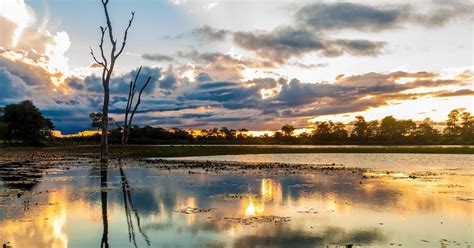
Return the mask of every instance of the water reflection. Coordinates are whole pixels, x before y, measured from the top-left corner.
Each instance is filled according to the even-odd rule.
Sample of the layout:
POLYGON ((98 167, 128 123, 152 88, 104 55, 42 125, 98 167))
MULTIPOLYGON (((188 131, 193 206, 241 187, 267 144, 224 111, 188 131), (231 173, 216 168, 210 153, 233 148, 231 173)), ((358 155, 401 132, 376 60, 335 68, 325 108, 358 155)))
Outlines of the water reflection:
POLYGON ((294 246, 303 247, 313 247, 317 245, 359 245, 386 246, 402 244, 406 247, 431 247, 443 239, 465 245, 472 244, 472 200, 474 183, 471 176, 452 173, 411 179, 401 175, 388 175, 382 172, 369 179, 363 179, 349 171, 337 172, 332 171, 286 176, 228 173, 214 174, 199 171, 194 174, 164 171, 152 168, 118 166, 114 168, 89 167, 47 173, 43 170, 35 186, 22 190, 20 197, 10 193, 15 190, 6 175, 0 185, 2 189, 0 212, 0 244, 8 242, 14 247, 95 247, 100 243, 100 247, 259 247, 263 246, 282 247, 294 246), (430 243, 421 242, 422 238, 430 243))
POLYGON ((108 224, 108 190, 107 186, 108 180, 108 170, 107 165, 102 164, 101 167, 101 191, 100 189, 101 195, 101 209, 102 217, 103 233, 101 241, 101 247, 109 248, 108 239, 108 231, 109 233, 108 224))

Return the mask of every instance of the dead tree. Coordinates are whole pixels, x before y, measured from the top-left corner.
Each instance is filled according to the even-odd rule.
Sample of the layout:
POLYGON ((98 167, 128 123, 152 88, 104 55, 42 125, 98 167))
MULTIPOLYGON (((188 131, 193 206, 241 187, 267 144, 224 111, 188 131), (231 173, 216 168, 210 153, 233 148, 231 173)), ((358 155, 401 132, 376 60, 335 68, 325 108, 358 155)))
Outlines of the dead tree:
POLYGON ((100 159, 102 163, 108 163, 108 121, 110 90, 109 86, 111 78, 117 59, 122 53, 125 47, 128 33, 133 21, 135 13, 131 12, 131 17, 125 30, 122 42, 121 44, 117 44, 118 40, 114 37, 113 30, 108 10, 108 6, 109 0, 101 0, 106 18, 106 26, 100 26, 101 36, 99 45, 101 58, 96 57, 92 48, 90 48, 90 53, 95 62, 102 67, 102 83, 104 91, 103 101, 102 116, 103 116, 101 130, 102 131, 101 138, 101 154, 100 159), (104 41, 106 35, 109 38, 111 47, 110 51, 110 55, 106 55, 106 52, 104 48, 104 41))
POLYGON ((137 90, 137 84, 142 67, 140 67, 137 72, 133 81, 131 81, 129 87, 129 91, 127 103, 125 111, 125 115, 122 135, 121 150, 120 157, 122 156, 125 146, 128 142, 129 137, 133 119, 138 108, 141 102, 141 97, 144 90, 148 85, 152 77, 148 77, 144 84, 142 86, 139 92, 138 97, 135 103, 134 100, 137 90))

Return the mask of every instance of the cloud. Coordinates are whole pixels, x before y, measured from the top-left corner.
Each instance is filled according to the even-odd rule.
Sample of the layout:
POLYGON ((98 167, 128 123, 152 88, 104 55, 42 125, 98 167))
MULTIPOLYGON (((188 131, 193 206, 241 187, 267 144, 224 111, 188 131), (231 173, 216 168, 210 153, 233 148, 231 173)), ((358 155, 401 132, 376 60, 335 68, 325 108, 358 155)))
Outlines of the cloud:
MULTIPOLYGON (((145 82, 148 77, 151 77, 150 83, 144 91, 145 94, 151 94, 155 91, 157 84, 161 87, 162 85, 166 89, 172 88, 176 82, 172 77, 166 77, 160 81, 161 73, 161 68, 142 67, 140 74, 137 81, 137 88, 140 89, 145 82)), ((76 90, 87 92, 99 93, 103 91, 102 80, 99 76, 91 75, 84 78, 72 77, 65 80, 65 84, 70 87, 76 90)), ((110 84, 111 94, 128 94, 130 81, 134 81, 138 68, 127 73, 112 78, 110 84)))
POLYGON ((216 29, 208 25, 204 25, 193 30, 191 34, 193 36, 198 38, 199 39, 207 41, 221 41, 225 40, 228 35, 230 34, 230 31, 222 29, 216 29))
POLYGON ((450 92, 442 92, 433 96, 437 97, 448 97, 465 96, 470 96, 474 95, 474 91, 469 89, 461 89, 463 90, 459 90, 450 92))
POLYGON ((355 56, 376 56, 382 53, 382 50, 386 43, 384 42, 377 42, 366 40, 356 40, 338 39, 333 42, 333 48, 325 52, 328 56, 335 55, 340 55, 346 53, 355 56))
POLYGON ((236 32, 234 35, 234 42, 241 47, 255 52, 260 56, 264 58, 269 58, 278 62, 282 62, 292 56, 299 56, 305 53, 324 49, 324 45, 322 41, 310 32, 305 30, 290 28, 279 28, 271 32, 236 32))
POLYGON ((4 67, 0 67, 0 77, 1 87, 2 85, 0 92, 0 99, 2 99, 2 103, 5 99, 13 99, 23 97, 27 92, 26 86, 21 78, 11 73, 4 67))
POLYGON ((33 18, 34 14, 29 6, 25 4, 23 0, 5 0, 0 3, 0 64, 12 73, 16 75, 20 75, 25 82, 30 85, 34 84, 38 85, 37 81, 43 81, 47 86, 51 81, 55 86, 59 86, 66 74, 69 74, 69 69, 67 65, 68 59, 65 55, 70 46, 69 35, 65 32, 59 32, 52 34, 47 30, 33 26, 33 18), (27 71, 35 71, 32 75, 28 75, 27 71), (38 72, 42 70, 46 71, 43 74, 38 72))
MULTIPOLYGON (((275 66, 266 60, 242 58, 243 57, 237 57, 230 54, 218 52, 207 52, 201 53, 196 50, 192 50, 190 51, 179 51, 173 56, 174 66, 177 71, 186 71, 190 69, 196 72, 206 71, 207 74, 220 79, 221 80, 228 80, 237 81, 243 78, 242 72, 247 69, 266 68, 272 68, 275 66), (191 63, 192 68, 189 67, 191 63)), ((158 55, 150 55, 144 54, 143 58, 154 61, 162 60, 162 57, 172 58, 168 56, 158 55)))
POLYGON ((423 4, 428 8, 424 8, 425 13, 419 11, 419 8, 408 4, 394 4, 386 6, 382 5, 370 5, 344 2, 340 3, 322 3, 308 4, 297 11, 294 17, 299 25, 310 28, 317 32, 323 32, 343 30, 354 30, 370 32, 377 32, 389 29, 401 28, 404 24, 410 24, 419 25, 427 27, 436 27, 444 25, 449 22, 456 19, 467 16, 473 17, 472 10, 473 4, 460 1, 437 1, 431 6, 427 3, 423 4))
POLYGON ((331 30, 352 29, 364 31, 377 31, 395 27, 406 15, 407 10, 406 7, 387 8, 383 8, 361 4, 349 3, 319 3, 315 4, 310 4, 297 11, 295 15, 297 22, 304 26, 309 27, 316 31, 331 30))
POLYGON ((157 54, 148 54, 146 53, 142 55, 142 58, 147 60, 159 62, 169 62, 173 61, 173 58, 169 56, 165 55, 157 54))
MULTIPOLYGON (((244 127, 274 127, 275 123, 291 120, 305 126, 306 120, 319 116, 363 111, 372 108, 389 105, 391 101, 411 100, 421 97, 429 96, 436 97, 449 97, 472 94, 471 90, 466 88, 451 92, 437 89, 444 86, 468 87, 469 78, 460 79, 442 78, 436 73, 424 71, 416 72, 395 71, 390 73, 370 73, 355 75, 340 75, 332 82, 327 83, 315 82, 303 82, 297 79, 287 80, 283 78, 261 78, 244 81, 229 81, 215 80, 208 74, 203 72, 198 75, 193 83, 179 85, 179 88, 170 89, 170 93, 160 96, 156 90, 144 96, 136 121, 140 125, 163 125, 169 127, 201 128, 205 127, 231 125, 235 128, 244 127), (432 89, 425 93, 406 93, 412 89, 416 89, 421 87, 432 89), (272 91, 272 95, 263 98, 262 90, 272 91)), ((89 77, 80 82, 78 87, 73 80, 68 81, 70 86, 75 88, 80 106, 88 106, 86 111, 98 110, 102 102, 100 85, 95 81, 99 78, 89 77), (98 87, 95 93, 93 87, 98 87)), ((110 112, 117 118, 123 113, 126 96, 122 91, 116 90, 112 97, 110 112)), ((155 87, 163 88, 162 82, 172 77, 178 78, 170 71, 162 74, 160 69, 154 68, 156 72, 161 72, 155 87)), ((129 72, 119 76, 113 80, 124 85, 127 80, 134 72, 129 72)), ((78 104, 74 101, 66 102, 66 99, 58 99, 59 109, 78 104)))
POLYGON ((463 18, 467 17, 472 19, 474 16, 473 12, 474 4, 469 1, 463 1, 453 0, 451 1, 435 1, 436 5, 434 9, 427 13, 423 13, 412 11, 412 12, 408 20, 421 25, 428 27, 437 27, 445 25, 449 22, 454 20, 463 18))
POLYGON ((343 31, 358 31, 375 33, 387 30, 403 28, 408 24, 433 28, 438 27, 457 19, 474 16, 472 12, 474 4, 457 1, 449 1, 425 4, 424 13, 414 4, 371 5, 359 3, 338 2, 305 4, 296 11, 291 22, 277 27, 272 30, 234 31, 223 29, 218 29, 207 25, 194 29, 189 35, 199 40, 212 41, 222 41, 232 35, 234 44, 240 47, 254 52, 262 58, 271 60, 281 64, 287 63, 290 58, 294 57, 298 58, 306 54, 316 52, 319 57, 335 57, 344 55, 359 56, 377 56, 383 54, 383 49, 388 43, 378 40, 332 38, 337 33, 343 31))
POLYGON ((326 38, 322 35, 317 36, 314 32, 306 29, 298 29, 286 27, 284 28, 278 28, 269 32, 236 32, 234 35, 234 42, 241 47, 254 52, 263 58, 270 59, 279 63, 286 63, 291 57, 300 57, 305 54, 313 52, 317 53, 320 57, 334 57, 341 56, 345 54, 349 54, 353 56, 376 56, 381 54, 382 50, 386 43, 381 41, 359 40, 339 39, 333 40, 326 38))

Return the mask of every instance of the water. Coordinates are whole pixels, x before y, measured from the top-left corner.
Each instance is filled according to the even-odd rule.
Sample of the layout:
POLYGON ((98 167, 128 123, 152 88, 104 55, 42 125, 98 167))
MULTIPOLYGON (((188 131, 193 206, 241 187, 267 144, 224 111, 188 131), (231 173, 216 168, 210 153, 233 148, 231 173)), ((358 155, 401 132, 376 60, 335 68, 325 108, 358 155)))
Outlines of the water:
POLYGON ((276 162, 294 164, 329 164, 334 163, 352 167, 409 171, 442 170, 447 169, 470 170, 474 168, 474 155, 468 154, 419 154, 367 153, 302 153, 298 154, 258 154, 202 156, 179 158, 168 158, 172 160, 186 160, 209 161, 227 161, 250 162, 265 162, 272 163, 276 162))
MULTIPOLYGON (((367 247, 467 247, 473 246, 474 186, 472 172, 472 155, 414 155, 410 154, 398 155, 372 154, 364 160, 374 168, 379 161, 394 160, 393 164, 378 164, 379 170, 368 172, 365 179, 352 171, 319 171, 293 175, 229 172, 211 173, 197 168, 192 175, 186 170, 162 170, 143 162, 132 161, 122 168, 115 167, 105 170, 81 160, 57 163, 51 166, 49 161, 26 164, 2 165, 0 185, 0 244, 8 242, 14 247, 98 247, 102 243, 114 247, 332 247, 352 244, 367 247), (385 173, 386 168, 396 168, 401 161, 424 161, 418 165, 427 171, 436 173, 385 173), (407 175, 417 175, 413 179, 407 175), (465 167, 461 170, 452 168, 465 167), (448 162, 457 164, 452 166, 448 162)), ((364 156, 357 154, 328 154, 315 162, 347 162, 352 160, 354 166, 361 166, 364 156)), ((299 157, 285 154, 253 156, 253 159, 285 159, 297 162, 320 156, 315 154, 299 157)), ((256 161, 247 156, 240 156, 243 161, 256 161)))

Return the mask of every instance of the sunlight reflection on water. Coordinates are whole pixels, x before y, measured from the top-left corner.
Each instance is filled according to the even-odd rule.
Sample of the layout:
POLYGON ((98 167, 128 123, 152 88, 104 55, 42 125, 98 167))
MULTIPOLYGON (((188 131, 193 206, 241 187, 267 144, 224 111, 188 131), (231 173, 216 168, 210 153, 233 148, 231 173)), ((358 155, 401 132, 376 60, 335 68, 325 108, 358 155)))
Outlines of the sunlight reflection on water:
MULTIPOLYGON (((146 247, 201 247, 253 247, 262 246, 285 247, 313 247, 319 245, 340 245, 353 244, 367 246, 386 247, 401 244, 405 247, 434 247, 444 243, 464 247, 472 245, 474 184, 472 175, 452 171, 444 173, 420 175, 416 178, 406 177, 410 173, 389 174, 381 171, 369 173, 366 180, 350 172, 318 172, 285 176, 231 173, 207 173, 202 169, 191 175, 186 171, 167 171, 151 168, 129 166, 122 169, 114 168, 108 170, 105 184, 100 169, 95 167, 82 167, 75 169, 43 173, 43 179, 31 188, 19 190, 18 185, 2 176, 0 183, 0 243, 10 242, 14 247, 96 247, 106 238, 110 247, 146 247)), ((459 157, 453 156, 450 161, 458 161, 459 157)))

